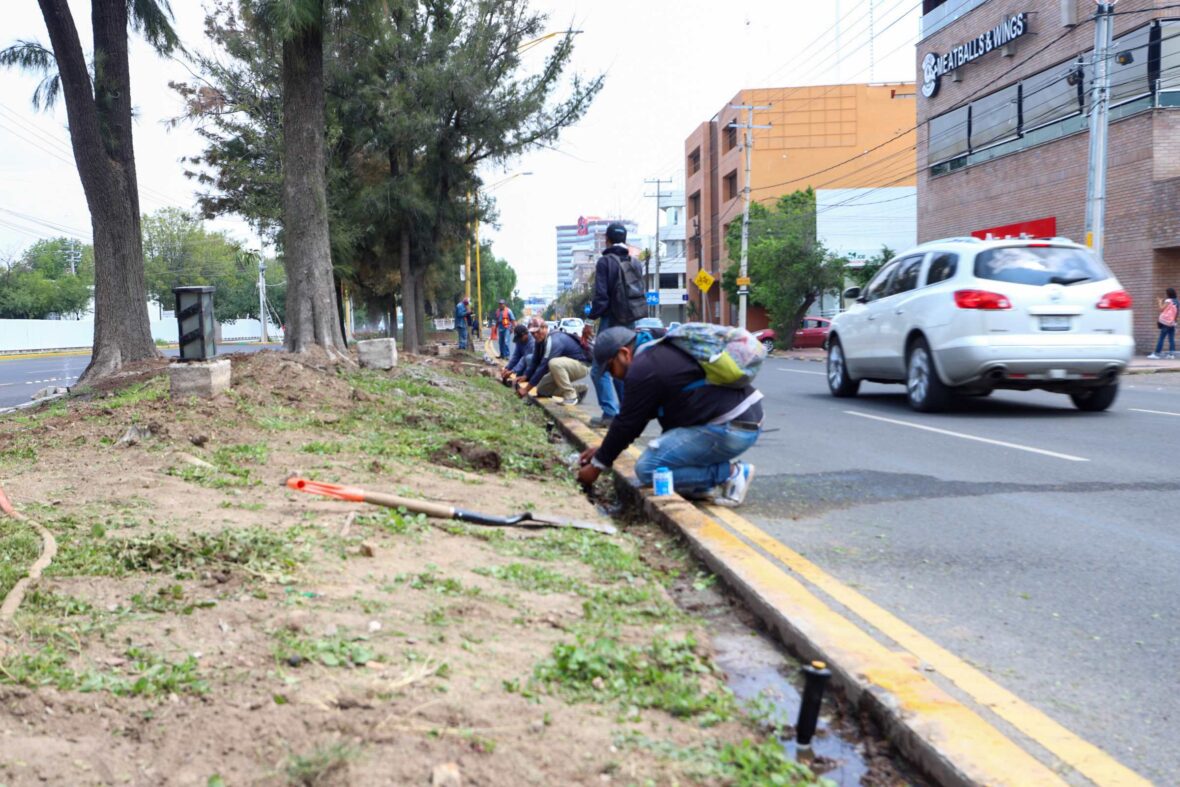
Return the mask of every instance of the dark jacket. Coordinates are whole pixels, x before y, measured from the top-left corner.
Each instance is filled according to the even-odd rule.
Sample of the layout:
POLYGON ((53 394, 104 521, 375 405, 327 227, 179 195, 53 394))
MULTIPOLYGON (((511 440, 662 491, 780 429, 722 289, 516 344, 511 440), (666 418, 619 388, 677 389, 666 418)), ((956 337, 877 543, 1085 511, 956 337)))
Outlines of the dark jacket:
MULTIPOLYGON (((753 385, 740 389, 705 384, 684 389, 704 379, 704 373, 699 363, 687 353, 668 343, 661 343, 642 350, 635 355, 624 381, 625 394, 621 410, 611 424, 604 440, 594 457, 597 463, 609 467, 622 452, 639 437, 652 419, 657 418, 664 432, 677 428, 705 425, 736 408, 748 397, 755 393, 753 385)), ((734 420, 761 422, 762 417, 761 403, 755 403, 734 420)))
POLYGON ((612 313, 612 300, 616 282, 621 274, 618 260, 629 258, 629 251, 625 246, 614 245, 607 248, 597 262, 595 271, 594 290, 589 317, 592 321, 607 316, 611 326, 621 325, 632 326, 616 321, 612 313))
POLYGON ((536 344, 535 340, 530 333, 525 342, 513 342, 513 351, 507 367, 508 371, 522 377, 528 378, 534 368, 536 344))
POLYGON ((545 342, 537 345, 535 356, 536 360, 536 365, 529 379, 530 386, 536 386, 548 372, 550 363, 554 358, 568 357, 589 365, 590 360, 579 341, 568 334, 551 330, 545 342))

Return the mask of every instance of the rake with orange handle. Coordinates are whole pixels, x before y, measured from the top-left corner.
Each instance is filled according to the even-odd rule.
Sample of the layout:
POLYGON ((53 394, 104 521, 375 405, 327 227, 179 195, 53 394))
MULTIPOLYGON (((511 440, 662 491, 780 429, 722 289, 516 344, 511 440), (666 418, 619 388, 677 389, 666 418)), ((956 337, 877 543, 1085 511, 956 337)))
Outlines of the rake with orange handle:
POLYGON ((292 490, 355 502, 362 502, 424 514, 432 518, 454 520, 486 526, 538 528, 544 527, 584 529, 613 536, 618 531, 612 525, 539 515, 529 512, 525 512, 505 517, 494 516, 465 510, 446 505, 388 494, 371 492, 355 487, 314 481, 294 476, 287 479, 286 484, 292 490))

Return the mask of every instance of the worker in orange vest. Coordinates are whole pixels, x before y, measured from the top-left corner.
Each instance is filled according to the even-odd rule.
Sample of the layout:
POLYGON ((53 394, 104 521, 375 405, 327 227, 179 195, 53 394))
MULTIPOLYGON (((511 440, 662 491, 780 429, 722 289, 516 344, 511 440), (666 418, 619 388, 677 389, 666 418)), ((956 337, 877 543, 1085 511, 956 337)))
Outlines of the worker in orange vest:
POLYGON ((495 325, 498 330, 499 352, 500 358, 509 358, 509 339, 512 334, 516 321, 512 310, 508 307, 505 299, 500 299, 498 308, 495 313, 495 325))

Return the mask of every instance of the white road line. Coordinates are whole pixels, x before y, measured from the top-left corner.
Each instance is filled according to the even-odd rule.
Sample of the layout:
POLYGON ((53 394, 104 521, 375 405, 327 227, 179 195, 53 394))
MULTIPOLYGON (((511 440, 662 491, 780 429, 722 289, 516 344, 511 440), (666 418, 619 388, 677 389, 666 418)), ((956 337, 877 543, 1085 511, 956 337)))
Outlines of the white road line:
POLYGON ((1129 411, 1152 414, 1167 415, 1180 417, 1180 413, 1174 412, 1134 408, 1128 408, 1129 411))
POLYGON ((896 419, 888 418, 846 409, 845 413, 856 416, 892 424, 904 426, 934 433, 982 443, 1019 450, 1074 462, 1086 462, 1091 460, 1086 458, 1055 452, 1024 445, 966 434, 896 419))
POLYGON ((776 371, 789 372, 794 373, 815 375, 826 376, 826 373, 821 371, 815 371, 794 369, 782 367, 776 367, 776 371))

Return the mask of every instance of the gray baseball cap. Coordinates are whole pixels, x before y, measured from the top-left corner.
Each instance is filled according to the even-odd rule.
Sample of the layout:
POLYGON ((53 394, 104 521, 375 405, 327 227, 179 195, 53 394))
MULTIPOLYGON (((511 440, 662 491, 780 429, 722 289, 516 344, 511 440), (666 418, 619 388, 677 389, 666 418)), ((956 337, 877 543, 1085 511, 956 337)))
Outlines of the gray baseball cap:
POLYGON ((594 362, 601 367, 605 367, 614 357, 620 349, 631 344, 636 338, 636 332, 628 328, 619 326, 610 328, 599 334, 594 343, 594 362))

